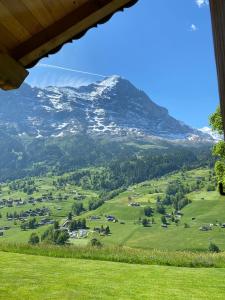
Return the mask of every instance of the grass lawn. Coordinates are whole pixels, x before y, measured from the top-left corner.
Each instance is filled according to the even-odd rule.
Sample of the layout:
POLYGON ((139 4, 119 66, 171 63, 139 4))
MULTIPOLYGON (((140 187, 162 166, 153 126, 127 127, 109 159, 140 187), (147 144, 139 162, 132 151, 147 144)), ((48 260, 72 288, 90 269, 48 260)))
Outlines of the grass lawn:
POLYGON ((30 255, 0 252, 0 299, 20 300, 47 299, 51 300, 60 299, 126 299, 130 300, 135 299, 167 299, 188 299, 196 300, 217 299, 225 299, 225 287, 224 283, 225 269, 221 268, 190 268, 159 266, 151 266, 89 260, 84 260, 64 258, 56 258, 30 255))

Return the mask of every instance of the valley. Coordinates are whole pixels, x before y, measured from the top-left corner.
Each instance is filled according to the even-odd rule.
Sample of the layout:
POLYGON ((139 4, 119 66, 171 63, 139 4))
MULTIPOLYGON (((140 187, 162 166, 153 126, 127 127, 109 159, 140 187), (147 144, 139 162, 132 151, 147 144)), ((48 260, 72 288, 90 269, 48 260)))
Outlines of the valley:
POLYGON ((209 128, 195 129, 171 117, 167 109, 156 104, 144 93, 127 80, 118 76, 110 76, 98 82, 78 87, 57 87, 37 88, 24 84, 18 91, 6 92, 1 91, 0 118, 0 261, 1 274, 0 299, 114 299, 116 294, 119 299, 138 299, 142 298, 165 299, 190 299, 190 292, 195 299, 223 299, 224 291, 222 285, 225 269, 225 206, 224 197, 219 195, 217 188, 218 178, 214 169, 215 161, 219 158, 212 155, 213 144, 221 137, 213 134, 209 128))
POLYGON ((88 245, 91 239, 96 238, 105 246, 115 245, 146 249, 206 251, 211 241, 217 244, 221 250, 225 249, 224 239, 225 235, 225 228, 222 228, 225 218, 224 212, 225 206, 224 200, 215 189, 215 179, 211 170, 206 168, 201 168, 188 171, 174 172, 159 178, 132 185, 122 191, 117 191, 115 196, 111 193, 109 199, 103 194, 98 191, 85 189, 75 184, 67 183, 62 186, 55 184, 72 175, 68 173, 61 176, 49 176, 33 178, 27 180, 19 180, 1 185, 1 210, 0 227, 3 233, 0 240, 9 242, 24 243, 28 242, 31 233, 35 232, 41 237, 42 233, 55 221, 59 221, 61 226, 66 220, 70 211, 76 220, 86 219, 87 228, 83 237, 71 237, 69 242, 75 245, 88 245), (182 209, 176 208, 171 204, 165 204, 165 197, 169 187, 182 181, 182 186, 186 186, 190 189, 185 195, 187 203, 182 209), (23 230, 22 225, 32 218, 36 219, 37 227, 23 230), (78 215, 73 209, 74 203, 82 204, 83 210, 78 215), (102 227, 110 227, 110 234, 106 235, 98 231, 102 227), (152 208, 152 213, 146 217, 145 210, 148 206, 152 208), (165 227, 162 227, 162 216, 166 217, 165 227), (21 217, 16 216, 23 212, 31 213, 21 217), (47 214, 38 215, 44 207, 47 214), (95 208, 93 204, 90 211, 90 202, 101 206, 95 208), (160 213, 158 206, 163 205, 164 211, 160 213), (143 227, 143 219, 147 219, 148 223, 143 227), (106 199, 99 204, 99 199, 106 199), (31 190, 26 191, 27 185, 31 190), (111 220, 106 216, 113 216, 111 220), (4 227, 10 228, 4 231, 4 227))

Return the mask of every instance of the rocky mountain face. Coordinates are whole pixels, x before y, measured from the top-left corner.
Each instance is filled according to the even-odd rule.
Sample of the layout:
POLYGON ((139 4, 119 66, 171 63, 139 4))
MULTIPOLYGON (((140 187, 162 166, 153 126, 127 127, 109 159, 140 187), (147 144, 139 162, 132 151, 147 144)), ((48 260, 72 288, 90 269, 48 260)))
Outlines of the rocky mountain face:
POLYGON ((168 139, 204 140, 211 140, 212 138, 207 133, 196 130, 180 122, 169 115, 167 109, 157 105, 142 91, 138 89, 128 81, 118 76, 114 76, 103 79, 103 81, 84 86, 78 88, 68 87, 49 87, 44 89, 32 88, 29 85, 25 84, 18 90, 8 92, 0 91, 0 129, 6 130, 12 134, 17 135, 29 135, 37 138, 50 136, 59 137, 76 134, 82 132, 99 135, 126 136, 150 136, 168 139))

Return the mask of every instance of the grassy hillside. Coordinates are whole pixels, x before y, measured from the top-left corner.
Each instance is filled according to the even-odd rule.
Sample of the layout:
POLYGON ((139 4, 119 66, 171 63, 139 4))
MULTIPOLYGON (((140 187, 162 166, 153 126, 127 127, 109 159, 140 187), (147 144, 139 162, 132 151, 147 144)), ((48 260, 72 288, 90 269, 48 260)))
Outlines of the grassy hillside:
POLYGON ((140 265, 88 260, 53 258, 38 256, 0 252, 0 279, 1 283, 0 288, 0 299, 9 299, 13 300, 28 299, 55 299, 115 299, 115 294, 117 299, 129 300, 132 299, 180 299, 178 300, 189 299, 203 300, 210 299, 224 299, 225 293, 224 283, 225 269, 198 269, 157 266, 140 265))
MULTIPOLYGON (((87 245, 92 238, 97 238, 105 245, 116 245, 148 249, 191 250, 206 251, 211 241, 217 244, 221 250, 225 250, 225 228, 221 228, 221 224, 225 223, 225 202, 223 197, 219 196, 218 191, 206 191, 214 179, 209 169, 196 169, 191 171, 181 171, 153 180, 131 186, 121 193, 94 210, 88 211, 88 202, 101 199, 101 194, 92 190, 85 190, 71 182, 61 186, 56 184, 57 180, 68 176, 69 174, 58 176, 33 177, 30 185, 24 180, 16 181, 17 185, 13 182, 1 185, 0 197, 5 200, 20 199, 25 202, 21 205, 13 205, 12 207, 5 205, 0 209, 1 216, 0 221, 0 227, 9 226, 10 230, 4 230, 4 235, 0 237, 0 241, 15 242, 27 242, 31 233, 36 232, 41 235, 50 225, 41 226, 36 229, 21 230, 22 221, 17 219, 7 219, 7 215, 45 207, 49 209, 50 216, 34 216, 39 221, 46 218, 53 221, 58 219, 61 224, 65 221, 74 203, 83 203, 85 210, 80 216, 73 216, 77 219, 85 217, 89 228, 87 237, 77 239, 71 238, 70 243, 77 245, 87 245), (162 228, 162 215, 156 211, 157 204, 165 195, 169 185, 175 182, 180 182, 190 188, 198 183, 194 190, 186 194, 189 204, 184 207, 178 223, 173 222, 169 219, 167 228, 162 228), (153 215, 148 218, 150 222, 149 226, 143 227, 141 220, 145 218, 144 211, 146 206, 150 206, 154 211, 153 215), (112 234, 102 236, 93 229, 108 225, 112 234), (203 226, 208 226, 213 223, 212 230, 204 231, 198 229, 203 226), (115 216, 118 222, 110 222, 105 218, 109 215, 115 216), (131 207, 130 202, 140 203, 138 207, 131 207), (44 199, 43 203, 35 200, 39 198, 44 199), (92 216, 96 216, 99 218, 94 220, 92 216), (30 198, 33 202, 29 203, 30 198)), ((175 209, 170 205, 165 205, 166 214, 170 214, 175 209)))
MULTIPOLYGON (((183 214, 178 224, 170 222, 167 228, 162 228, 161 214, 154 212, 154 224, 148 227, 144 227, 138 223, 138 219, 144 215, 143 211, 145 206, 150 205, 155 211, 156 205, 156 201, 158 197, 163 197, 165 190, 169 183, 182 177, 180 172, 154 180, 148 181, 131 187, 127 190, 97 209, 94 214, 99 215, 102 219, 89 222, 90 227, 109 224, 104 217, 106 215, 112 215, 118 217, 119 223, 110 223, 111 236, 102 237, 103 243, 108 245, 113 244, 125 245, 131 247, 150 249, 158 249, 181 250, 187 249, 192 250, 207 250, 208 246, 211 241, 216 243, 223 251, 225 247, 224 241, 225 237, 225 229, 218 225, 225 222, 225 216, 223 213, 225 209, 225 204, 224 197, 220 196, 217 191, 208 192, 206 187, 208 182, 209 169, 200 169, 186 172, 186 178, 181 180, 190 184, 200 178, 204 179, 200 190, 187 194, 190 203, 181 210, 183 214), (134 207, 128 206, 130 196, 134 196, 132 200, 140 203, 140 207, 134 207), (210 231, 200 231, 199 228, 203 226, 207 226, 210 224, 215 224, 210 231)), ((169 213, 173 210, 170 206, 166 206, 166 212, 169 213)), ((90 215, 94 212, 90 212, 85 215, 90 215)))

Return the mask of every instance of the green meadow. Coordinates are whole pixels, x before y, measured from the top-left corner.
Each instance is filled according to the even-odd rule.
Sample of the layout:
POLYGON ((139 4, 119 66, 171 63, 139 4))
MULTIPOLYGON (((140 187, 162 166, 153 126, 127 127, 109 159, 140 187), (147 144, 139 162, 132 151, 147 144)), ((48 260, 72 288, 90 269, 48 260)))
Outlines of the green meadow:
MULTIPOLYGON (((32 177, 36 189, 30 194, 23 191, 10 189, 10 183, 1 184, 1 199, 20 199, 26 201, 30 198, 44 197, 47 193, 50 197, 47 202, 26 203, 25 205, 1 208, 0 226, 11 226, 0 238, 0 299, 30 299, 124 299, 197 299, 225 299, 224 277, 225 273, 225 228, 221 228, 221 224, 225 223, 225 198, 219 195, 217 191, 208 191, 207 187, 212 172, 208 169, 194 169, 196 170, 176 172, 160 178, 129 186, 127 189, 94 210, 88 210, 88 204, 90 200, 99 199, 100 195, 98 191, 84 189, 72 183, 67 184, 62 187, 57 186, 53 183, 61 176, 32 177), (62 224, 67 218, 73 204, 79 202, 83 203, 85 210, 80 216, 72 216, 77 219, 86 218, 89 233, 86 238, 70 238, 69 245, 61 247, 42 243, 36 247, 27 244, 30 234, 35 231, 39 236, 50 226, 46 225, 34 229, 20 230, 21 220, 7 220, 6 215, 15 211, 19 212, 44 206, 50 209, 50 219, 57 220, 62 224), (198 189, 187 194, 188 204, 181 210, 182 214, 177 224, 168 220, 170 224, 167 228, 163 228, 161 220, 162 215, 156 211, 157 201, 165 196, 168 185, 174 182, 181 181, 190 186, 195 184, 198 179, 199 183, 198 189), (154 214, 148 219, 155 221, 145 228, 140 221, 144 217, 144 209, 147 205, 153 208, 154 214), (101 235, 93 230, 101 225, 110 227, 110 235, 101 235), (222 251, 218 253, 208 253, 209 242, 215 243, 222 251), (104 245, 100 248, 90 246, 90 241, 94 236, 104 245), (110 222, 105 218, 109 215, 115 216, 118 222, 110 222), (212 230, 202 231, 198 228, 212 224, 212 230), (136 202, 140 205, 136 207, 131 206, 129 202, 136 202), (95 221, 91 216, 99 216, 95 221)), ((171 214, 174 209, 170 204, 165 206, 167 214, 171 214)))
MULTIPOLYGON (((221 250, 225 250, 225 228, 221 228, 220 224, 225 223, 225 199, 216 191, 207 191, 210 169, 195 169, 184 173, 180 172, 173 173, 163 177, 138 184, 129 187, 123 192, 106 202, 95 210, 83 212, 81 215, 74 218, 86 218, 89 229, 89 233, 87 238, 79 239, 70 239, 70 244, 86 246, 93 237, 99 238, 104 246, 125 246, 144 249, 179 250, 207 251, 210 242, 216 243, 221 250), (178 224, 170 222, 167 228, 162 228, 161 219, 162 215, 156 212, 156 201, 164 196, 167 186, 172 182, 179 180, 189 185, 194 184, 195 181, 200 179, 201 183, 200 188, 186 195, 191 202, 182 209, 182 216, 178 224), (151 206, 154 210, 154 222, 151 226, 143 227, 138 220, 144 217, 144 207, 151 206), (107 236, 102 236, 92 230, 96 227, 100 227, 109 225, 111 234, 107 236), (212 230, 206 231, 199 231, 200 226, 213 224, 212 230), (114 216, 119 220, 115 223, 106 221, 107 214, 114 216), (141 205, 137 207, 129 206, 130 201, 137 202, 141 205), (91 220, 90 216, 98 216, 99 220, 91 220)), ((60 177, 49 176, 33 178, 36 189, 30 196, 20 190, 14 191, 10 190, 8 183, 1 186, 1 198, 10 199, 19 199, 26 200, 31 196, 37 198, 50 193, 52 198, 46 202, 33 204, 28 203, 22 206, 6 207, 1 208, 0 226, 10 226, 11 228, 5 232, 0 241, 23 243, 28 241, 31 232, 37 232, 39 236, 47 229, 47 225, 36 228, 38 229, 22 231, 20 227, 21 222, 16 220, 11 222, 6 219, 6 214, 14 211, 18 212, 44 206, 49 208, 51 212, 50 219, 57 220, 62 224, 66 219, 68 214, 71 210, 73 203, 82 202, 87 209, 89 200, 98 198, 99 192, 91 190, 85 190, 71 183, 61 187, 57 187, 52 183, 60 177), (83 200, 77 200, 77 195, 81 195, 83 200)), ((171 206, 165 206, 167 213, 171 213, 173 209, 171 206)), ((66 174, 61 177, 69 175, 66 174)))
POLYGON ((224 283, 225 269, 221 268, 191 268, 151 265, 142 265, 103 261, 65 258, 59 258, 0 252, 0 299, 5 300, 5 299, 16 300, 27 299, 31 300, 36 299, 50 300, 65 299, 128 299, 157 299, 161 300, 166 299, 189 300, 224 299, 225 295, 225 288, 224 283))

